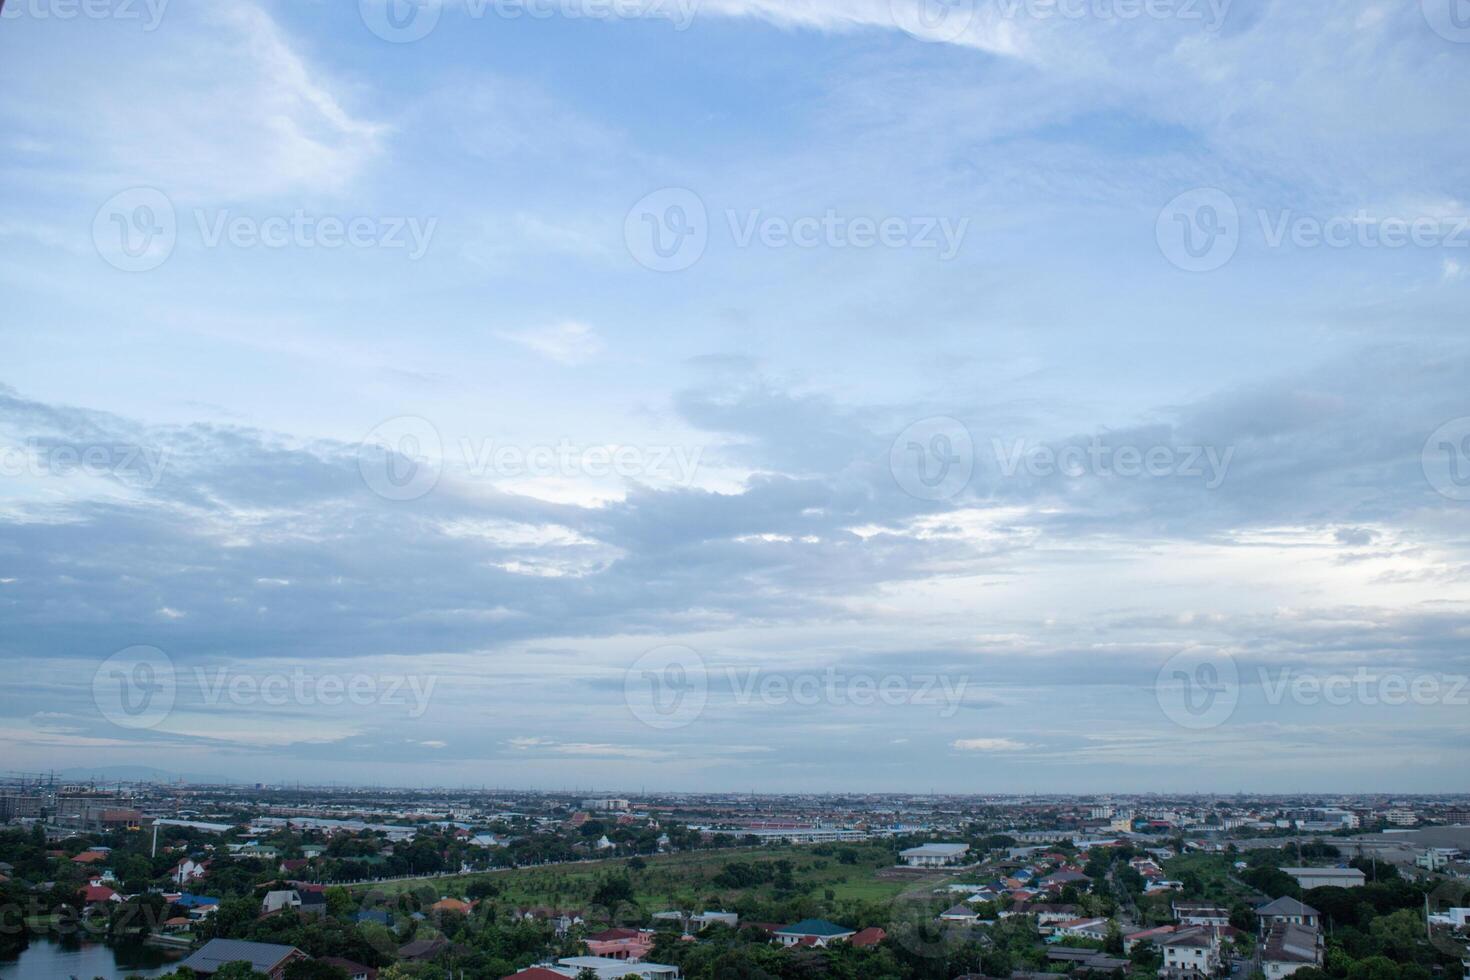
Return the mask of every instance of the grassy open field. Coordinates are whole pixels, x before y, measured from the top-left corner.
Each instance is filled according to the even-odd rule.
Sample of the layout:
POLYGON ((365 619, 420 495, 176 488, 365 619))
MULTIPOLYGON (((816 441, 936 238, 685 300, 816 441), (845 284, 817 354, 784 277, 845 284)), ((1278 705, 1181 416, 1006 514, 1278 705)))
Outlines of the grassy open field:
POLYGON ((474 880, 492 880, 499 890, 497 901, 518 905, 574 906, 586 902, 603 879, 627 873, 639 904, 648 910, 717 907, 742 896, 773 897, 775 886, 767 883, 738 888, 721 887, 713 881, 727 864, 773 865, 782 860, 790 862, 797 894, 836 901, 847 900, 885 902, 905 893, 926 894, 939 882, 953 876, 941 872, 901 875, 880 874, 891 867, 884 850, 861 847, 859 864, 842 864, 835 856, 814 854, 812 846, 783 846, 678 853, 645 857, 646 867, 630 871, 627 859, 494 871, 422 881, 403 881, 351 886, 356 893, 374 889, 379 895, 391 895, 418 888, 460 897, 474 880))

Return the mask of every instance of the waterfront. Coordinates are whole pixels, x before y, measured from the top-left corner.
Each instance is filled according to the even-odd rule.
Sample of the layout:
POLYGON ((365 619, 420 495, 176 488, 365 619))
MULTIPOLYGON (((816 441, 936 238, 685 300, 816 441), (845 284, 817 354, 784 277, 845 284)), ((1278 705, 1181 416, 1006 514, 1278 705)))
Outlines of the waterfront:
POLYGON ((64 941, 37 936, 17 958, 0 960, 0 977, 4 980, 53 980, 70 977, 92 980, 99 977, 105 980, 123 980, 128 977, 155 977, 171 971, 174 964, 183 959, 183 952, 166 950, 134 943, 112 946, 101 943, 64 941))

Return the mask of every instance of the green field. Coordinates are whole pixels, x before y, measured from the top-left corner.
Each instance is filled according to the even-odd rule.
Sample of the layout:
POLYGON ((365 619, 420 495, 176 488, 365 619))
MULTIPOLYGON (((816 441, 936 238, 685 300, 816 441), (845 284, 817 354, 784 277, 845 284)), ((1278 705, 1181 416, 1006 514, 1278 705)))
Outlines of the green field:
POLYGON ((587 902, 598 884, 610 876, 629 875, 637 901, 646 911, 726 907, 742 897, 774 898, 774 885, 764 884, 739 888, 721 888, 713 880, 729 862, 769 866, 785 859, 791 863, 796 895, 835 901, 887 902, 904 893, 927 894, 935 884, 951 876, 940 872, 918 876, 888 877, 879 875, 891 867, 888 851, 870 847, 859 848, 859 864, 841 864, 836 857, 813 854, 813 846, 784 846, 689 852, 645 857, 646 868, 630 871, 627 859, 541 867, 510 869, 418 881, 411 880, 351 886, 353 891, 393 895, 416 889, 460 897, 477 880, 491 880, 499 890, 496 901, 517 906, 574 907, 587 902))

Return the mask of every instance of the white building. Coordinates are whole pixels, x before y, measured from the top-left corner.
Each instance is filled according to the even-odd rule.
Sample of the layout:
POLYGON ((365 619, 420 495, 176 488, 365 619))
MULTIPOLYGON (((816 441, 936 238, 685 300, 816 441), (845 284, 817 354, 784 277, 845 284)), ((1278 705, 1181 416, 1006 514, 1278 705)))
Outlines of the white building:
POLYGON ((919 868, 930 867, 941 867, 960 863, 968 853, 970 845, 959 843, 929 843, 907 849, 900 852, 900 858, 906 866, 919 868))
POLYGON ((1199 926, 1229 926, 1229 910, 1209 904, 1176 902, 1172 906, 1175 917, 1184 925, 1199 926))
POLYGON ((1366 877, 1362 871, 1352 868, 1282 868, 1281 870, 1291 877, 1304 889, 1323 887, 1340 887, 1347 888, 1360 887, 1365 884, 1366 877))
POLYGON ((1462 929, 1470 925, 1470 908, 1451 908, 1442 913, 1428 915, 1428 920, 1431 925, 1437 925, 1446 926, 1457 929, 1462 929))
POLYGON ((646 980, 680 980, 680 970, 675 966, 643 962, 631 963, 626 960, 593 956, 579 956, 558 959, 555 966, 549 969, 570 978, 575 977, 584 969, 590 969, 602 980, 622 980, 630 975, 646 980))
POLYGON ((1159 941, 1158 946, 1163 956, 1163 963, 1158 974, 1167 980, 1204 980, 1214 976, 1221 966, 1220 945, 1218 935, 1213 929, 1206 927, 1196 927, 1177 932, 1159 941))

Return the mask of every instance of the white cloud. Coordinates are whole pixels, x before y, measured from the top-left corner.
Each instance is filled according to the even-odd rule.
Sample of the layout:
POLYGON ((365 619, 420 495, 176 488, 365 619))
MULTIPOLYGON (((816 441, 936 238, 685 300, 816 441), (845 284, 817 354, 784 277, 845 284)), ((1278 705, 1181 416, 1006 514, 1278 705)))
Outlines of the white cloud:
POLYGON ((307 60, 273 18, 258 5, 243 2, 172 10, 167 30, 150 35, 146 59, 135 38, 124 31, 68 32, 71 50, 88 67, 53 65, 50 71, 25 72, 23 63, 15 65, 17 76, 29 79, 2 113, 4 124, 29 146, 76 146, 75 169, 51 168, 52 179, 115 191, 134 184, 158 187, 178 205, 201 201, 239 200, 304 191, 341 193, 381 150, 387 127, 355 116, 338 93, 345 87, 307 60), (128 78, 128 84, 101 88, 91 82, 98 77, 128 78))
POLYGON ((497 331, 496 336, 520 345, 544 357, 562 364, 575 365, 583 363, 594 357, 604 349, 602 342, 596 335, 592 327, 576 321, 566 321, 552 326, 516 331, 497 331))
POLYGON ((951 743, 951 748, 958 751, 995 753, 1004 752, 1019 752, 1035 747, 1009 738, 973 738, 956 740, 951 743))

